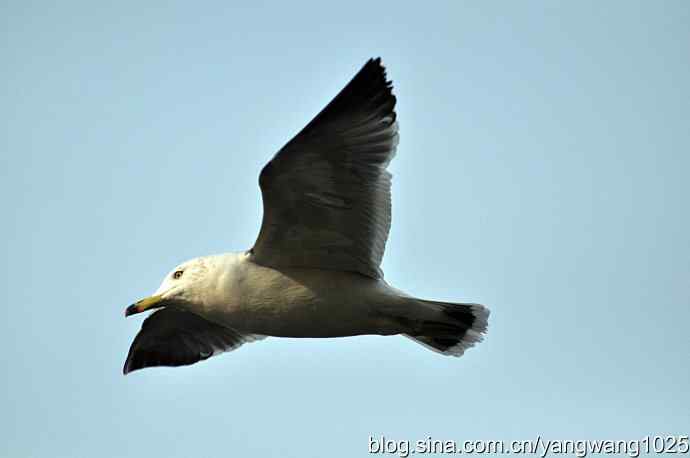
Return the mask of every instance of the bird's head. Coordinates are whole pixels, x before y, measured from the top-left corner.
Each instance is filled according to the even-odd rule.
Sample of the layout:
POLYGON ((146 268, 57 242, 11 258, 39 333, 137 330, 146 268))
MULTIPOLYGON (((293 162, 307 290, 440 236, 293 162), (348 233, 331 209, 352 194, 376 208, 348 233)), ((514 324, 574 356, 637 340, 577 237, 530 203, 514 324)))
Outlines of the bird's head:
POLYGON ((193 308, 201 297, 199 293, 203 288, 207 287, 206 282, 210 265, 209 259, 202 257, 187 261, 177 266, 166 275, 157 291, 152 295, 136 302, 125 309, 125 316, 127 316, 162 307, 174 305, 184 308, 193 308))

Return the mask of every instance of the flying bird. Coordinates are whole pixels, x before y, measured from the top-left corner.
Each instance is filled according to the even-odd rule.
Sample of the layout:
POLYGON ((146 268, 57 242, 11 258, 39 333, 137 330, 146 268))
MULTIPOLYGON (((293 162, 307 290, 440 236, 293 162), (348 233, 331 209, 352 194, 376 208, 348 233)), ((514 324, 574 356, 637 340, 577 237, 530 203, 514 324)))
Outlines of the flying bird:
POLYGON ((440 302, 412 297, 386 284, 380 267, 391 223, 391 174, 385 169, 394 156, 398 142, 398 126, 395 109, 396 99, 379 58, 369 60, 337 96, 268 162, 258 177, 263 199, 263 219, 258 237, 251 250, 201 257, 179 264, 164 278, 156 293, 127 307, 126 316, 153 309, 131 345, 123 370, 125 374, 145 367, 189 365, 267 336, 325 338, 361 335, 403 335, 439 353, 458 357, 483 338, 490 312, 481 304, 440 302))

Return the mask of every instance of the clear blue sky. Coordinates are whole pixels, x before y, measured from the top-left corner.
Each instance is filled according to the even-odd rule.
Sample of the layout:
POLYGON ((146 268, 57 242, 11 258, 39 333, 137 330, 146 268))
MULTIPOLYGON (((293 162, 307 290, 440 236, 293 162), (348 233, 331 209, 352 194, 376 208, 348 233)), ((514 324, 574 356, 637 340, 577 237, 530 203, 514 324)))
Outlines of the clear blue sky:
POLYGON ((332 6, 296 2, 237 8, 229 2, 7 2, 2 3, 0 119, 3 318, 0 322, 0 346, 4 351, 0 381, 0 457, 204 457, 367 456, 367 437, 456 439, 604 438, 635 439, 647 434, 688 433, 690 402, 690 217, 688 211, 690 156, 690 5, 686 2, 438 2, 431 4, 351 1, 332 6), (269 339, 190 367, 150 369, 122 377, 121 365, 142 318, 123 319, 123 307, 155 290, 164 274, 180 261, 200 255, 247 249, 254 242, 262 216, 257 177, 262 165, 331 99, 369 57, 381 55, 397 94, 401 141, 393 164, 393 225, 383 266, 388 282, 405 291, 428 299, 482 302, 492 309, 488 340, 459 359, 442 357, 401 337, 363 337, 333 340, 269 339))

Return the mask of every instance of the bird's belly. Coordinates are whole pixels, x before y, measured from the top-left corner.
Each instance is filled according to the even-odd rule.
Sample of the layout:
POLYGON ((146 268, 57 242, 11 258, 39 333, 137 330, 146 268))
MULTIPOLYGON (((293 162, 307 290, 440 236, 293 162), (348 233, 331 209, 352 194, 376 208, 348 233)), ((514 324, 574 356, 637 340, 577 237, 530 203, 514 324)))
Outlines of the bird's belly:
POLYGON ((272 269, 253 264, 245 273, 235 296, 241 299, 225 308, 221 316, 215 317, 225 324, 243 332, 283 337, 332 337, 368 334, 394 334, 398 332, 395 325, 381 311, 385 309, 388 288, 381 282, 353 273, 312 269, 272 269))

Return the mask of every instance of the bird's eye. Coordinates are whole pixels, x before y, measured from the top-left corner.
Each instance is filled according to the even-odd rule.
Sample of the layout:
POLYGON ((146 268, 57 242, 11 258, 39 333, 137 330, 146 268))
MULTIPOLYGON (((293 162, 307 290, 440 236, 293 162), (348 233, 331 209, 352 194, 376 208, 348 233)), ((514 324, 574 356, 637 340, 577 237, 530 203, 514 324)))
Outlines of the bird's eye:
POLYGON ((183 272, 182 270, 178 270, 174 272, 172 276, 174 280, 175 279, 179 279, 183 274, 183 272))

